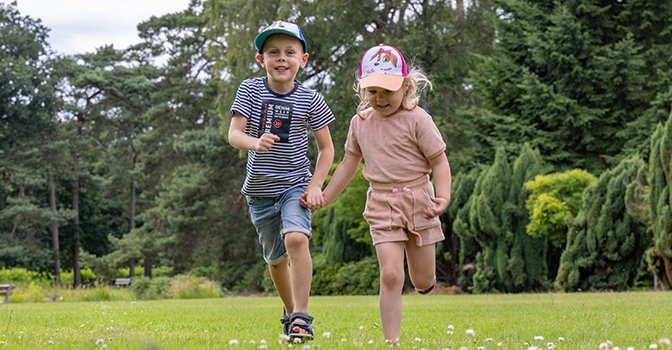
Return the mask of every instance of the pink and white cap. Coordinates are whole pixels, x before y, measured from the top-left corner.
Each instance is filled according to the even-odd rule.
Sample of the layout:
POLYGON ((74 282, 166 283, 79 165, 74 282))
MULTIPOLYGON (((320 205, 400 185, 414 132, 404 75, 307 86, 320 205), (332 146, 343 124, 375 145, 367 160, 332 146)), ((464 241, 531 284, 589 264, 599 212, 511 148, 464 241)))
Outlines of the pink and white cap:
POLYGON ((381 44, 368 49, 363 56, 360 65, 359 83, 361 88, 378 87, 392 91, 396 91, 400 89, 404 81, 404 77, 408 75, 407 67, 404 59, 400 52, 395 48, 391 46, 381 44))

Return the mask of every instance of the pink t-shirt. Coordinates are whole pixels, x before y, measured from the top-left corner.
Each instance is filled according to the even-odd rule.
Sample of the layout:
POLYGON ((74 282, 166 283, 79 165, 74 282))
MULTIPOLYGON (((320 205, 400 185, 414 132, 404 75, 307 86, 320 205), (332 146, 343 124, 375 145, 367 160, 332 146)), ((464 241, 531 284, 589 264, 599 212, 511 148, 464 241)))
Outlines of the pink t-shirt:
POLYGON ((380 117, 371 107, 361 112, 363 118, 357 115, 352 118, 344 150, 352 155, 364 157, 363 175, 369 182, 378 183, 400 183, 412 181, 430 173, 431 169, 428 159, 435 157, 445 151, 446 146, 438 129, 430 116, 419 106, 410 111, 404 109, 388 117, 380 117))

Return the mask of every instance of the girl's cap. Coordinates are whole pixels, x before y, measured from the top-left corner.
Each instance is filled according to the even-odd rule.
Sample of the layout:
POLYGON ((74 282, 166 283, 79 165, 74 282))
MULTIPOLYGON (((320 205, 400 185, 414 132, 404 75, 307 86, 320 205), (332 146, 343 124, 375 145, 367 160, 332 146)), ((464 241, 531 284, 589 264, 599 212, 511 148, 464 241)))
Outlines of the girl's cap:
POLYGON ((296 38, 302 42, 303 48, 305 54, 306 52, 307 45, 301 30, 299 26, 293 23, 280 21, 276 21, 261 32, 257 35, 254 42, 259 54, 263 54, 262 49, 265 42, 268 37, 274 34, 280 33, 288 35, 296 38))
POLYGON ((396 91, 400 89, 404 81, 404 77, 408 75, 407 67, 404 59, 400 52, 395 48, 388 45, 381 44, 368 49, 363 56, 360 65, 360 72, 359 79, 360 88, 379 87, 392 91, 396 91))

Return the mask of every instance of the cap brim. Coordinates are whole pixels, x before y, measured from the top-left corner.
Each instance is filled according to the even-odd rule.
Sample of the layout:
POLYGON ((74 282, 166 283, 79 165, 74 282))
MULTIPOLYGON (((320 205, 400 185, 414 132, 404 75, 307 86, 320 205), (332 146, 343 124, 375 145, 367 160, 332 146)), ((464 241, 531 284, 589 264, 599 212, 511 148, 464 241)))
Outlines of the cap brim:
POLYGON ((404 81, 404 76, 398 76, 382 74, 374 74, 365 77, 361 79, 359 83, 361 88, 378 87, 391 91, 396 91, 400 89, 404 81))
POLYGON ((271 29, 265 31, 261 33, 256 37, 254 43, 260 54, 265 42, 268 37, 274 34, 284 34, 295 38, 299 40, 302 44, 304 51, 306 50, 305 41, 299 37, 288 31, 280 29, 271 29))

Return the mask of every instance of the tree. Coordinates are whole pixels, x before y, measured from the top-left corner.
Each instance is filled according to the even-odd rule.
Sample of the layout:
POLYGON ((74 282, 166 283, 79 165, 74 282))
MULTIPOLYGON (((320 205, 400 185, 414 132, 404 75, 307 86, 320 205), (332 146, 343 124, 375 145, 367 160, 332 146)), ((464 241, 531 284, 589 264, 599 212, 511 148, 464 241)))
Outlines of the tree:
POLYGON ((525 183, 525 187, 532 192, 525 203, 530 215, 530 222, 527 227, 528 234, 535 237, 548 236, 551 243, 558 248, 564 247, 566 242, 567 228, 566 220, 576 216, 581 207, 581 195, 587 186, 597 181, 593 175, 583 170, 576 169, 560 173, 551 174, 543 176, 539 175, 532 181, 525 183))
POLYGON ((646 250, 650 245, 651 235, 643 224, 627 213, 625 202, 627 185, 635 179, 639 170, 645 164, 639 156, 633 156, 621 161, 618 166, 602 173, 597 182, 588 186, 583 194, 583 204, 581 210, 575 219, 570 221, 567 237, 567 245, 561 257, 560 265, 555 284, 565 290, 602 290, 606 289, 625 290, 633 286, 640 272, 639 268, 641 260, 646 250))
POLYGON ((533 238, 527 234, 525 228, 528 222, 528 215, 524 205, 527 194, 523 184, 542 172, 542 163, 540 155, 529 146, 525 145, 511 167, 507 160, 507 156, 503 148, 499 148, 493 165, 481 172, 475 184, 469 206, 468 221, 456 220, 455 227, 462 237, 472 237, 479 245, 481 249, 476 255, 476 265, 471 288, 474 293, 488 292, 492 289, 506 292, 527 291, 546 287, 547 272, 546 253, 547 238, 533 238))
POLYGON ((479 129, 474 135, 485 145, 514 148, 523 141, 539 148, 545 160, 562 170, 581 167, 595 174, 615 164, 625 156, 640 151, 645 152, 646 139, 661 117, 661 109, 669 113, 670 43, 672 33, 669 20, 672 10, 666 2, 657 0, 616 3, 597 3, 591 0, 567 1, 517 1, 494 1, 503 13, 503 19, 497 22, 498 37, 497 54, 485 58, 473 76, 474 88, 483 101, 483 108, 475 111, 472 119, 479 129), (650 104, 655 98, 659 100, 656 105, 650 104))
POLYGON ((664 125, 659 124, 656 130, 651 137, 651 153, 648 166, 649 174, 648 184, 649 206, 650 210, 647 217, 653 234, 653 246, 647 250, 646 255, 649 268, 660 280, 665 288, 672 289, 672 168, 672 114, 664 125))

